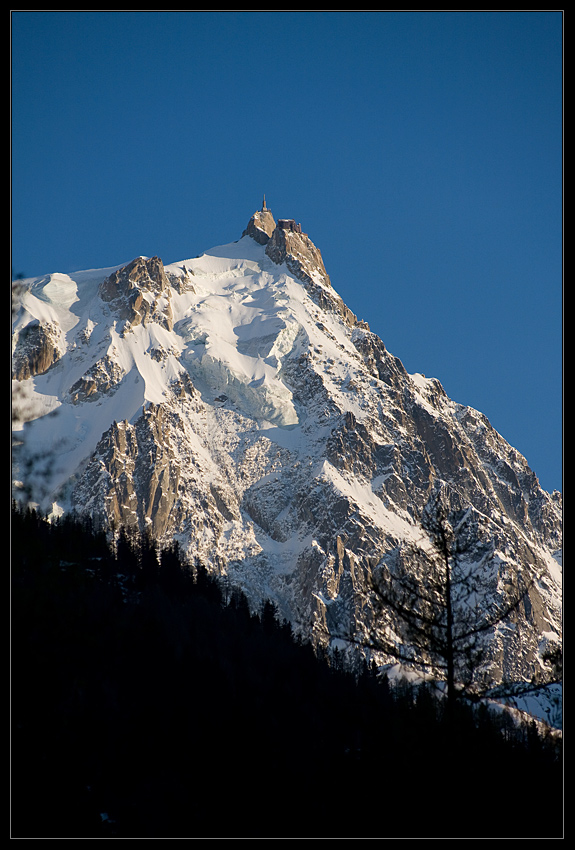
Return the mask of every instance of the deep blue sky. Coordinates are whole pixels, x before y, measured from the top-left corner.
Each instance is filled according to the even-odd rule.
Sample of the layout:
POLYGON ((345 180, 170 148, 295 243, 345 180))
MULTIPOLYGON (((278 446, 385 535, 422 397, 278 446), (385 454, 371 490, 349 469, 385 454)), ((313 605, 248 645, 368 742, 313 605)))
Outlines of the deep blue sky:
POLYGON ((450 398, 483 411, 497 430, 527 458, 546 490, 562 489, 562 13, 548 12, 12 12, 12 270, 26 276, 116 265, 140 255, 158 255, 167 263, 192 257, 211 247, 238 239, 264 194, 275 217, 296 218, 322 252, 332 283, 353 311, 366 320, 408 370, 439 378, 450 398))

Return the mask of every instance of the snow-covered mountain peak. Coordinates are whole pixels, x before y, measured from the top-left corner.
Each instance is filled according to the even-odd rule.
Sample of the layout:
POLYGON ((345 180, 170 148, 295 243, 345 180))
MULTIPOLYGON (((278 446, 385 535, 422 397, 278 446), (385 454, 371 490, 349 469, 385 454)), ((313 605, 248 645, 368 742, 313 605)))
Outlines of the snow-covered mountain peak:
MULTIPOLYGON (((417 547, 424 537, 420 518, 433 490, 442 483, 456 504, 470 507, 478 563, 488 550, 498 553, 490 568, 509 578, 528 565, 545 577, 532 588, 530 608, 520 632, 499 630, 491 636, 491 656, 496 676, 511 669, 528 677, 537 663, 541 641, 561 632, 561 569, 554 555, 561 546, 561 496, 544 493, 525 459, 496 432, 483 415, 448 398, 438 380, 409 374, 365 323, 357 319, 332 286, 318 249, 293 219, 276 221, 266 207, 255 213, 239 241, 209 249, 200 256, 164 265, 158 257, 140 257, 117 267, 63 275, 53 274, 25 281, 14 325, 14 372, 17 388, 17 435, 16 469, 20 469, 21 492, 47 509, 86 511, 106 522, 152 531, 161 543, 177 538, 185 550, 242 587, 255 606, 268 596, 303 634, 337 635, 346 627, 362 632, 365 616, 362 588, 375 565, 401 561, 406 546, 417 547)), ((505 583, 493 574, 485 586, 504 594, 505 583)))

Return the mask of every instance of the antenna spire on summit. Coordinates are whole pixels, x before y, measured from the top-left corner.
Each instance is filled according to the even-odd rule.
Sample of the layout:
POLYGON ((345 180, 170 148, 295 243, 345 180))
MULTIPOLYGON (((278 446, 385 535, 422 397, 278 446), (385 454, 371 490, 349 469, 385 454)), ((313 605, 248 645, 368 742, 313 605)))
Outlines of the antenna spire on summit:
POLYGON ((263 202, 262 211, 267 210, 266 202, 265 197, 265 193, 263 196, 263 202))

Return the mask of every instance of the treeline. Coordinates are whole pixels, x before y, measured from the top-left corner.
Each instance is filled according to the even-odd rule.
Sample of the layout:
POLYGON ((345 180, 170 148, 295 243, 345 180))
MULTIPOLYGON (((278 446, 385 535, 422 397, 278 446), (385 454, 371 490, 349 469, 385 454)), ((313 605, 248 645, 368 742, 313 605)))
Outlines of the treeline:
POLYGON ((448 726, 442 703, 427 687, 394 686, 368 668, 359 676, 338 669, 294 637, 269 604, 254 616, 242 594, 222 587, 199 563, 189 566, 176 545, 159 552, 152 541, 121 532, 114 547, 86 521, 64 519, 50 524, 33 511, 12 510, 12 745, 12 838, 133 838, 560 837, 562 833, 562 757, 555 738, 538 734, 534 724, 514 725, 508 715, 461 707, 448 726))

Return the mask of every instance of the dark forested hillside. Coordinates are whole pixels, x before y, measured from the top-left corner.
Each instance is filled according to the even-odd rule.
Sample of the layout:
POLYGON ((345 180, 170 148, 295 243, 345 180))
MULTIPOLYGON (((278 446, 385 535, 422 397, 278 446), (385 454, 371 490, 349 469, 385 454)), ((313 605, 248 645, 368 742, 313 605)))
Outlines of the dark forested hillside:
POLYGON ((463 708, 448 728, 440 702, 428 688, 391 684, 370 670, 353 677, 294 639, 290 627, 277 621, 271 604, 254 616, 242 595, 211 579, 200 564, 186 565, 176 545, 159 553, 150 539, 133 539, 122 530, 114 547, 88 524, 65 519, 51 525, 31 511, 12 512, 12 831, 12 838, 98 837, 560 837, 562 833, 562 767, 557 739, 539 735, 532 724, 515 725, 508 716, 463 708))

